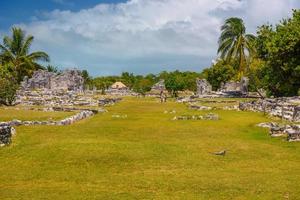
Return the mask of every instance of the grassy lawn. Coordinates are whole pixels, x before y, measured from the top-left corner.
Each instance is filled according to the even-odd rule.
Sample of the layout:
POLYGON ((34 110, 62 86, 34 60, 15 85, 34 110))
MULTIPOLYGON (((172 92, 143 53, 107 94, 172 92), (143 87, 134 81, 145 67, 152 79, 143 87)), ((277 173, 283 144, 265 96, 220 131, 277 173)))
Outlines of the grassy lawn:
POLYGON ((63 119, 74 114, 76 112, 48 112, 29 110, 25 110, 21 108, 13 109, 15 108, 8 108, 6 109, 2 107, 0 107, 0 122, 3 121, 9 121, 14 119, 23 120, 36 120, 40 121, 52 119, 53 120, 58 120, 63 119))
MULTIPOLYGON (((0 149, 0 199, 179 199, 300 199, 300 143, 288 143, 282 138, 270 138, 266 129, 255 127, 257 123, 270 121, 259 113, 215 110, 211 112, 218 113, 221 119, 217 121, 174 121, 170 120, 176 115, 187 114, 200 114, 206 112, 189 110, 185 105, 172 102, 162 104, 150 99, 140 99, 130 98, 108 108, 109 112, 97 115, 69 126, 62 127, 52 126, 18 127, 16 135, 11 146, 0 149), (210 154, 227 148, 228 154, 224 157, 220 157, 210 154), (127 118, 113 118, 112 114, 127 115, 127 118), (177 114, 164 114, 164 110, 176 110, 177 114)), ((11 116, 15 117, 21 113, 0 110, 0 119, 7 119, 11 116)), ((49 113, 36 113, 25 111, 24 117, 32 118, 41 116, 49 118, 49 113)))

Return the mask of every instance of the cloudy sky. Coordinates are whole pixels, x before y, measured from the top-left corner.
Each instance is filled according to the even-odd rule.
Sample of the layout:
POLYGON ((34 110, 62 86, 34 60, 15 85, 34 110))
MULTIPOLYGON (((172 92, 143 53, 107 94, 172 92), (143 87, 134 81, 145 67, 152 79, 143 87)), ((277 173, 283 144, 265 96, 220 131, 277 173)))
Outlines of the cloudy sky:
POLYGON ((220 27, 227 17, 236 16, 244 19, 248 32, 255 33, 256 27, 265 23, 276 23, 281 19, 290 16, 292 8, 300 8, 300 0, 126 0, 26 0, 0 0, 0 36, 10 34, 10 28, 15 25, 22 27, 28 33, 34 35, 35 39, 32 50, 42 50, 48 52, 51 58, 51 64, 63 68, 75 67, 88 70, 93 75, 115 75, 125 71, 133 72, 136 74, 157 73, 163 70, 187 70, 200 71, 211 64, 212 60, 216 58, 217 40, 220 33, 220 27))

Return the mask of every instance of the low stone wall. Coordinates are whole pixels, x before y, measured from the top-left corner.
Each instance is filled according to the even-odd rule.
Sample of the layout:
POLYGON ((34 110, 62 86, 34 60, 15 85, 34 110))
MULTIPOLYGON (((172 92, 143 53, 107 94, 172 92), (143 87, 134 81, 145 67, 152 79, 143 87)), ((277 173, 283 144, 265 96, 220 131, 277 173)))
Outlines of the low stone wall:
POLYGON ((16 132, 14 128, 12 127, 7 123, 0 123, 0 147, 7 145, 11 143, 11 139, 12 135, 14 135, 16 132))
POLYGON ((266 99, 248 102, 241 102, 239 105, 239 109, 243 111, 247 110, 250 111, 263 112, 272 116, 280 117, 281 118, 290 121, 296 122, 300 122, 300 97, 292 97, 290 98, 266 99))
POLYGON ((93 111, 85 110, 86 111, 82 111, 70 117, 66 118, 62 120, 56 121, 28 121, 14 120, 7 122, 3 122, 5 123, 9 126, 18 126, 23 125, 27 126, 34 125, 69 125, 86 118, 90 117, 94 115, 94 113, 93 111))

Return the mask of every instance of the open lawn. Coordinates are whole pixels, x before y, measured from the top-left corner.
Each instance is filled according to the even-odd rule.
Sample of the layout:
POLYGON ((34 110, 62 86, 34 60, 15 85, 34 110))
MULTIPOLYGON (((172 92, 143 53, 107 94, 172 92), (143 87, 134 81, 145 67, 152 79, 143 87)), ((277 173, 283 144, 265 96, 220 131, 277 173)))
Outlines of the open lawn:
POLYGON ((75 114, 75 112, 47 112, 31 110, 27 110, 20 108, 14 108, 6 107, 6 110, 3 106, 2 109, 0 106, 0 122, 5 121, 10 121, 14 119, 23 120, 30 120, 28 121, 35 120, 42 121, 47 120, 51 120, 49 119, 56 120, 60 120, 75 114))
MULTIPOLYGON (((70 126, 36 126, 32 127, 22 126, 17 128, 17 134, 13 139, 12 145, 0 149, 0 199, 7 199, 173 199, 300 199, 300 143, 288 143, 282 138, 270 138, 266 129, 255 127, 256 123, 271 121, 259 113, 215 110, 210 112, 219 114, 221 119, 217 121, 171 121, 175 115, 203 113, 207 111, 198 111, 188 110, 186 105, 172 102, 161 104, 152 99, 140 99, 130 98, 108 108, 109 112, 78 122, 70 126), (216 156, 210 153, 224 149, 229 150, 225 157, 216 156), (127 115, 127 118, 112 118, 113 114, 120 115, 127 115), (176 114, 164 114, 165 110, 176 110, 176 114)), ((0 111, 0 120, 7 119, 15 114, 13 110, 4 114, 0 111)), ((28 120, 45 114, 31 115, 32 111, 27 111, 28 120)))

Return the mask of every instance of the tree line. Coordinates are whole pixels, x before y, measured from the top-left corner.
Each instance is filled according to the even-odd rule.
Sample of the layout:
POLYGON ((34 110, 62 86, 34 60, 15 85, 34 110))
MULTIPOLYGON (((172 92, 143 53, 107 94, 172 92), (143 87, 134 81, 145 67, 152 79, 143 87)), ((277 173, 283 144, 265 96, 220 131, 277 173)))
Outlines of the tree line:
MULTIPOLYGON (((210 82, 214 90, 219 89, 222 83, 232 80, 239 81, 243 75, 250 78, 250 91, 259 91, 259 89, 264 89, 268 96, 291 96, 300 95, 300 10, 293 10, 293 15, 289 18, 281 20, 278 24, 274 25, 266 24, 258 27, 256 35, 247 33, 243 20, 235 17, 225 20, 224 24, 221 28, 221 34, 218 41, 217 60, 209 67, 200 72, 182 72, 178 71, 168 72, 164 71, 158 74, 137 75, 127 72, 122 73, 120 76, 90 77, 86 70, 82 71, 86 86, 93 87, 105 91, 114 81, 122 81, 131 89, 139 93, 144 94, 152 88, 150 87, 161 79, 164 79, 167 90, 175 97, 179 91, 185 90, 196 91, 196 78, 205 78, 210 82)), ((14 100, 16 91, 20 83, 26 76, 30 77, 35 70, 42 69, 54 72, 59 72, 58 68, 50 65, 43 66, 51 60, 47 53, 40 51, 30 52, 30 47, 35 38, 30 35, 26 35, 22 29, 13 26, 12 31, 12 37, 4 36, 0 48, 0 104, 10 105, 14 100)))

